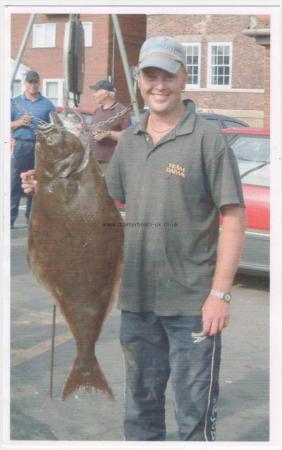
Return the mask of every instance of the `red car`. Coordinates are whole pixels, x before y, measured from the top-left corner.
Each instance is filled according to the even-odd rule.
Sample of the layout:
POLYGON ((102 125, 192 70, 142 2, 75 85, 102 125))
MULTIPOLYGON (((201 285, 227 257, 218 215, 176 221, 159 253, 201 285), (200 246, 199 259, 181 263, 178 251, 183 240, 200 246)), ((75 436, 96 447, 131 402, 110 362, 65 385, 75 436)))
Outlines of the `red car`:
POLYGON ((249 128, 235 129, 224 129, 222 131, 228 140, 237 160, 242 182, 244 199, 246 205, 247 223, 247 227, 245 244, 239 267, 240 271, 256 274, 269 275, 269 250, 270 228, 270 135, 269 130, 249 128))

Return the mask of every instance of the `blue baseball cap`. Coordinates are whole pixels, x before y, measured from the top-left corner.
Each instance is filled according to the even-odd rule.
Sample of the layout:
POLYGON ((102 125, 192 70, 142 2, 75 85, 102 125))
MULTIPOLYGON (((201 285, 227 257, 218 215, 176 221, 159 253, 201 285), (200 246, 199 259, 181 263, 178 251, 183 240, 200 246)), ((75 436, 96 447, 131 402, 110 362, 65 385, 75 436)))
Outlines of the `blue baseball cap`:
POLYGON ((138 69, 142 70, 149 67, 155 67, 161 69, 170 73, 174 74, 180 69, 181 65, 186 69, 186 54, 184 48, 179 41, 172 37, 168 36, 160 36, 156 37, 152 37, 146 40, 143 44, 140 50, 139 59, 139 64, 138 69))

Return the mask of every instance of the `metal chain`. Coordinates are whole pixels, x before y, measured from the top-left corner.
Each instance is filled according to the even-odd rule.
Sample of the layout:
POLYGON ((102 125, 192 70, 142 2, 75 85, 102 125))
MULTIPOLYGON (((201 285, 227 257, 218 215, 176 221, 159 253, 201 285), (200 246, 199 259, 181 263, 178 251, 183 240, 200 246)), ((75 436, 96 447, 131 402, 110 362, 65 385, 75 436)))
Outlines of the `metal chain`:
MULTIPOLYGON (((31 113, 26 110, 23 105, 18 104, 14 99, 10 99, 12 100, 12 102, 17 110, 17 111, 34 119, 38 122, 38 124, 44 125, 48 124, 47 122, 31 113)), ((37 125, 31 124, 25 125, 28 126, 33 129, 36 129, 37 125)))
MULTIPOLYGON (((114 116, 104 121, 101 121, 95 124, 91 125, 87 127, 89 131, 94 131, 105 126, 114 122, 124 116, 132 109, 132 105, 130 104, 122 110, 120 111, 114 116)), ((34 119, 40 124, 46 125, 48 123, 27 111, 23 106, 19 104, 13 99, 12 100, 12 101, 15 107, 19 112, 23 114, 28 115, 34 119)), ((35 129, 37 125, 30 124, 26 126, 28 126, 31 128, 35 129)), ((70 108, 67 109, 70 110, 70 108)))
POLYGON ((100 129, 106 125, 110 124, 114 122, 124 116, 132 109, 132 105, 131 104, 129 105, 115 115, 108 119, 104 121, 101 121, 95 124, 88 126, 88 128, 90 131, 94 131, 100 128, 100 129))

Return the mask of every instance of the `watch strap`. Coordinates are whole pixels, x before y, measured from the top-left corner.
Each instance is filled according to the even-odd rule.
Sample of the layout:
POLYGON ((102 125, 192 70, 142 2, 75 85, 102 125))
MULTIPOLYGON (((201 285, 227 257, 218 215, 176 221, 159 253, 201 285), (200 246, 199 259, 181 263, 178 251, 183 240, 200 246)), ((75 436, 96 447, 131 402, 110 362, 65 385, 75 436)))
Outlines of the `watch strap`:
POLYGON ((228 292, 219 291, 215 289, 211 289, 210 294, 218 298, 223 300, 227 303, 230 303, 232 297, 230 293, 228 292))

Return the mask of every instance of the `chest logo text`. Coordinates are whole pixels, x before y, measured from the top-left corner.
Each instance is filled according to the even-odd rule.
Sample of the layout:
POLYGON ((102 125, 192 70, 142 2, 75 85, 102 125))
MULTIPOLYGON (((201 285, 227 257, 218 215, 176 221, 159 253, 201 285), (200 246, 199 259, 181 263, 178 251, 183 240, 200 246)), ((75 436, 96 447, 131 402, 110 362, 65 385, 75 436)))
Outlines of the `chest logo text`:
POLYGON ((179 176, 184 177, 182 178, 186 177, 186 168, 178 164, 169 163, 167 167, 166 168, 166 172, 179 176))

